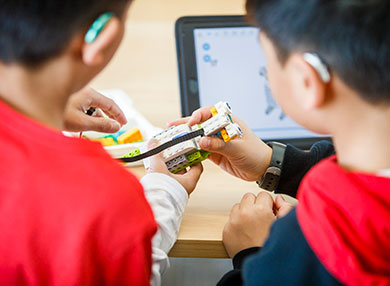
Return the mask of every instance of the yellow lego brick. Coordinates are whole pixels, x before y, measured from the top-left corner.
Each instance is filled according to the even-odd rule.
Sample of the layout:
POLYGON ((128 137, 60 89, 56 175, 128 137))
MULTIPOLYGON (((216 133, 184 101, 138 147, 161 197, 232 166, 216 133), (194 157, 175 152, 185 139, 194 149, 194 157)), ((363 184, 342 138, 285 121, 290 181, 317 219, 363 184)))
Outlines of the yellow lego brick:
POLYGON ((134 128, 126 132, 117 138, 119 144, 123 144, 132 143, 140 141, 144 140, 143 139, 142 135, 139 129, 138 128, 134 128))
POLYGON ((107 147, 107 146, 111 146, 116 145, 116 144, 115 140, 111 137, 107 137, 109 138, 102 138, 96 139, 92 139, 92 141, 99 142, 104 146, 107 147))
POLYGON ((225 143, 229 142, 231 139, 227 133, 228 132, 224 129, 223 128, 220 132, 225 143))
POLYGON ((217 110, 214 106, 213 108, 210 109, 212 110, 210 110, 212 114, 212 116, 214 116, 218 114, 217 110))

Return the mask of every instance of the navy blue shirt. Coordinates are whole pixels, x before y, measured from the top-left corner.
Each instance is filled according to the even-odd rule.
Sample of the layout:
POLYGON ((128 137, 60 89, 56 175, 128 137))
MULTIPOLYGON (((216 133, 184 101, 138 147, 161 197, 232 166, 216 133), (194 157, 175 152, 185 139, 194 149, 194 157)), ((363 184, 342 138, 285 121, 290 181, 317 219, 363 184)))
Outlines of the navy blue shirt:
MULTIPOLYGON (((273 225, 268 239, 262 248, 250 248, 242 251, 233 258, 233 263, 234 269, 226 274, 218 283, 219 286, 236 285, 341 285, 324 267, 308 244, 302 232, 297 220, 295 208, 287 216, 276 221, 273 225)), ((286 149, 280 180, 276 191, 279 193, 284 193, 295 197, 301 180, 311 167, 323 159, 335 153, 332 144, 327 141, 322 141, 317 143, 311 148, 310 152, 303 152, 289 145, 286 149)))

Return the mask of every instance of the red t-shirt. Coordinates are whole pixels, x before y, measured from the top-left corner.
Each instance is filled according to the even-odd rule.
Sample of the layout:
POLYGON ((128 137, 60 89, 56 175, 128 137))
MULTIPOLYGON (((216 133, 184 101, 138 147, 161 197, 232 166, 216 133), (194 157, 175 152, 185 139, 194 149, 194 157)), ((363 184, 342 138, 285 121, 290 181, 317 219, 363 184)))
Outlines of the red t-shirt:
POLYGON ((297 214, 298 222, 309 245, 328 272, 344 285, 390 285, 390 179, 386 177, 381 177, 374 174, 344 170, 338 163, 336 155, 322 161, 311 169, 303 180, 299 188, 297 214))
POLYGON ((143 189, 138 180, 104 151, 100 144, 81 139, 64 137, 60 132, 48 128, 16 112, 0 101, 0 280, 0 285, 96 285, 100 284, 131 285, 149 285, 152 261, 151 254, 151 240, 157 228, 151 209, 144 196, 143 189))

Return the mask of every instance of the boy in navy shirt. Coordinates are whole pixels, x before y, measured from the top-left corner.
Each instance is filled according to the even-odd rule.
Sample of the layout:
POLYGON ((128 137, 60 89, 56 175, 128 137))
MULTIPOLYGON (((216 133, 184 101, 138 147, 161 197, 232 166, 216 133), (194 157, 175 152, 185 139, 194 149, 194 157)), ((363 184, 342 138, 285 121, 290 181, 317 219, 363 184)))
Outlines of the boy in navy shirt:
MULTIPOLYGON (((268 62, 268 77, 274 96, 286 114, 306 128, 318 133, 332 135, 335 148, 328 141, 315 144, 309 152, 302 152, 291 146, 281 147, 284 153, 280 176, 276 191, 299 197, 298 207, 293 208, 279 196, 274 200, 266 193, 245 195, 240 203, 234 206, 224 230, 223 239, 227 251, 233 259, 234 269, 222 278, 218 285, 390 285, 390 69, 390 1, 384 0, 246 0, 249 17, 260 29, 260 40, 268 62)), ((260 140, 241 122, 237 119, 244 132, 243 138, 225 144, 216 138, 205 138, 200 141, 201 148, 212 152, 210 159, 230 173, 245 180, 260 181, 275 156, 275 151, 260 140)), ((188 124, 194 124, 205 120, 211 116, 208 107, 195 111, 188 124)))

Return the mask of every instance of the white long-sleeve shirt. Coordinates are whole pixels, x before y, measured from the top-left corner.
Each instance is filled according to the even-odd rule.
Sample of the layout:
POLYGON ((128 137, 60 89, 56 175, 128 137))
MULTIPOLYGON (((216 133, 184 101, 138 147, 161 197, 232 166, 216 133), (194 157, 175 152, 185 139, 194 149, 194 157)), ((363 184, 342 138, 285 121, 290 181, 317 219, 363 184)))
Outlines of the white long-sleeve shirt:
POLYGON ((161 276, 169 267, 168 253, 176 241, 181 222, 185 207, 188 201, 188 194, 182 185, 168 175, 157 173, 152 173, 144 176, 141 181, 145 191, 145 195, 153 211, 155 219, 159 226, 158 230, 152 241, 152 255, 153 261, 151 283, 154 286, 159 286, 161 283, 161 276))

